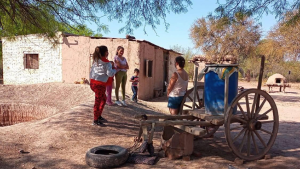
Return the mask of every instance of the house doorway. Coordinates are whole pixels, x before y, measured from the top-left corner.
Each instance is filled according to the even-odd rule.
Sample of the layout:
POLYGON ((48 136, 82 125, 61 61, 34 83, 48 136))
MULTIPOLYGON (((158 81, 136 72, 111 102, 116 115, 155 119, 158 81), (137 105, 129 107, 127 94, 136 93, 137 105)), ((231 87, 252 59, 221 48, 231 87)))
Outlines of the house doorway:
POLYGON ((163 53, 164 61, 164 69, 163 73, 164 73, 163 79, 164 77, 163 82, 163 92, 166 92, 167 90, 167 85, 165 84, 169 83, 168 80, 168 75, 169 65, 168 67, 169 63, 168 65, 169 61, 169 52, 165 52, 163 53))

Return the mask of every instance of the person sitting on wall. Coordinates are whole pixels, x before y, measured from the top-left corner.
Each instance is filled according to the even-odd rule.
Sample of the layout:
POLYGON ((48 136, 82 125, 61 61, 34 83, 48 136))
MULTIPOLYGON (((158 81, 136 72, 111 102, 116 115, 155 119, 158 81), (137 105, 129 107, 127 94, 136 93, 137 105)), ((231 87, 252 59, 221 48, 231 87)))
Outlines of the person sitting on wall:
POLYGON ((170 80, 167 91, 168 101, 168 105, 170 113, 170 114, 175 115, 177 115, 179 111, 180 106, 184 96, 187 90, 188 84, 188 75, 186 71, 184 69, 185 64, 185 60, 183 57, 179 56, 175 58, 175 66, 177 70, 178 71, 174 72, 170 80))

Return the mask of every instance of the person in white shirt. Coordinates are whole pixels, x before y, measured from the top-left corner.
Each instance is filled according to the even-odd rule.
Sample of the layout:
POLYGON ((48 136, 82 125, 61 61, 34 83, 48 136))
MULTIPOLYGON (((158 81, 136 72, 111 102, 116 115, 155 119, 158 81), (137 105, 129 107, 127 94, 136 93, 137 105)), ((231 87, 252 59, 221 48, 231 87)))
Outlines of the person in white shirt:
POLYGON ((93 55, 93 62, 92 67, 90 73, 90 85, 91 89, 95 92, 94 116, 94 120, 93 125, 104 126, 103 122, 108 121, 102 117, 102 113, 106 102, 106 97, 105 93, 106 89, 106 86, 112 83, 112 78, 109 78, 114 76, 116 72, 116 70, 112 68, 114 64, 113 62, 109 62, 106 58, 108 55, 108 48, 105 46, 97 46, 93 55))
POLYGON ((118 46, 117 50, 116 55, 114 58, 114 61, 117 72, 115 76, 116 81, 115 94, 116 98, 116 102, 115 103, 120 106, 127 106, 127 104, 125 102, 125 89, 127 78, 127 71, 129 68, 126 58, 123 56, 124 52, 124 48, 122 46, 118 46), (121 85, 122 91, 122 101, 119 101, 119 89, 121 85))
POLYGON ((170 113, 170 114, 175 115, 177 116, 180 105, 187 90, 188 84, 188 75, 186 71, 184 69, 185 64, 185 60, 183 57, 179 56, 175 58, 175 66, 177 70, 178 71, 174 72, 170 80, 167 91, 168 101, 168 105, 170 113))

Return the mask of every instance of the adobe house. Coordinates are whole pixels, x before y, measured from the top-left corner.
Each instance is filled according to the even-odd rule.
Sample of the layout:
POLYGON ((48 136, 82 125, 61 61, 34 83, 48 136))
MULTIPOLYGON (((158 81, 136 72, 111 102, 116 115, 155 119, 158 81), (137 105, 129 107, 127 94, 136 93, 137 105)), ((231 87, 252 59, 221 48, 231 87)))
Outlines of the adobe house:
POLYGON ((49 39, 41 35, 34 34, 23 36, 16 36, 14 41, 6 38, 2 38, 3 52, 3 77, 4 85, 27 84, 45 83, 54 82, 73 83, 84 78, 89 79, 89 74, 92 61, 91 55, 94 51, 96 46, 105 45, 109 48, 109 53, 108 59, 112 60, 115 55, 118 46, 123 46, 125 50, 124 53, 129 65, 128 76, 128 81, 126 85, 126 93, 132 93, 129 79, 133 74, 133 70, 136 68, 140 69, 140 79, 138 95, 139 99, 146 100, 153 98, 155 94, 155 90, 166 92, 166 88, 164 84, 165 81, 169 82, 170 77, 175 70, 174 62, 175 58, 181 54, 171 50, 165 49, 145 40, 139 40, 122 38, 92 37, 81 36, 65 33, 57 32, 58 42, 55 46, 49 39))

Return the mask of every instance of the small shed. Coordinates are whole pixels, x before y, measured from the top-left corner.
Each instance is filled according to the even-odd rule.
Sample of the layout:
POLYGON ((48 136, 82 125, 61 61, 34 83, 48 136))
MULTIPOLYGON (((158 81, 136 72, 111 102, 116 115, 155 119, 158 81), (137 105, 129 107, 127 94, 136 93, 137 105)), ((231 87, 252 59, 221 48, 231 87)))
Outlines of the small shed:
POLYGON ((30 84, 56 82, 73 83, 84 78, 89 79, 89 74, 92 61, 91 55, 94 51, 96 46, 105 45, 109 48, 109 53, 108 59, 112 60, 116 53, 117 46, 121 46, 125 48, 124 55, 129 63, 128 78, 126 86, 126 93, 132 93, 129 79, 134 73, 135 68, 140 69, 140 80, 138 93, 139 99, 146 100, 154 98, 156 91, 162 91, 161 93, 166 91, 165 81, 168 82, 172 74, 175 70, 174 61, 176 57, 183 54, 167 49, 161 47, 145 40, 138 40, 130 38, 89 37, 59 32, 57 34, 57 44, 53 45, 54 43, 43 35, 35 34, 20 36, 16 36, 13 41, 7 38, 2 38, 3 64, 3 80, 5 85, 30 84))

